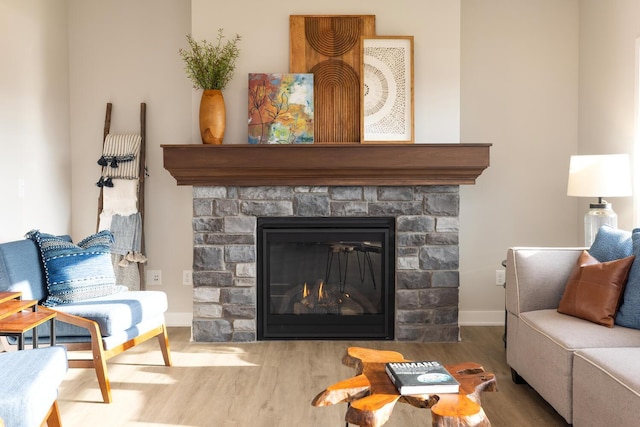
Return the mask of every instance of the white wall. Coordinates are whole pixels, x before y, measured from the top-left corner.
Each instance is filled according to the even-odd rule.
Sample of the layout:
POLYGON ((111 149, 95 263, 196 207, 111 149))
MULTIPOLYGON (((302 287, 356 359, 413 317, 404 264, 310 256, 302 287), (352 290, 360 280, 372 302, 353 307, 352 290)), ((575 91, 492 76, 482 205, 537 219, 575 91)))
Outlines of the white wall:
POLYGON ((69 98, 66 0, 0 0, 0 98, 0 155, 2 159, 0 170, 0 241, 20 240, 28 230, 38 228, 54 233, 69 233, 71 220, 71 193, 70 184, 71 170, 69 132, 69 98))
POLYGON ((138 133, 140 129, 140 103, 145 101, 147 108, 146 123, 148 176, 145 183, 145 225, 147 269, 162 270, 162 285, 154 288, 167 292, 169 301, 168 324, 190 324, 192 288, 182 285, 182 271, 191 269, 193 240, 191 224, 192 212, 191 187, 177 187, 175 181, 163 167, 161 144, 189 143, 191 122, 191 85, 185 78, 178 50, 183 44, 184 37, 190 30, 190 3, 182 0, 116 0, 104 1, 69 0, 69 24, 71 135, 73 168, 72 183, 73 235, 76 240, 96 231, 98 188, 94 185, 100 175, 100 168, 96 163, 101 153, 106 104, 113 103, 111 127, 113 133, 138 133))
POLYGON ((536 0, 462 0, 461 142, 492 142, 490 168, 479 178, 475 186, 461 187, 460 244, 461 259, 460 318, 461 324, 504 322, 504 289, 496 286, 495 270, 500 268, 509 246, 572 246, 577 244, 576 200, 566 196, 569 156, 577 152, 578 88, 578 1, 536 0))
MULTIPOLYGON (((223 28, 228 36, 238 33, 243 37, 240 45, 241 53, 234 78, 224 92, 227 109, 227 123, 225 143, 247 143, 247 74, 253 72, 287 72, 289 64, 289 15, 354 14, 376 15, 376 31, 378 35, 414 35, 415 127, 416 142, 459 142, 460 18, 460 0, 421 0, 381 1, 373 2, 366 0, 325 0, 321 2, 293 2, 289 0, 275 0, 268 2, 253 0, 233 2, 213 2, 209 0, 192 0, 192 31, 196 39, 215 40, 219 28, 223 28)), ((193 113, 196 118, 200 95, 194 92, 193 113)), ((193 120, 192 139, 199 142, 197 123, 193 120)))
MULTIPOLYGON (((579 154, 595 154, 634 153, 634 127, 636 110, 635 97, 637 92, 636 79, 636 40, 640 35, 640 3, 636 0, 612 0, 605 2, 594 0, 580 0, 580 93, 579 154)), ((633 207, 632 198, 606 198, 611 202, 619 217, 618 224, 620 228, 630 229, 639 225, 633 218, 633 207)), ((582 217, 593 200, 581 199, 578 215, 582 217)))

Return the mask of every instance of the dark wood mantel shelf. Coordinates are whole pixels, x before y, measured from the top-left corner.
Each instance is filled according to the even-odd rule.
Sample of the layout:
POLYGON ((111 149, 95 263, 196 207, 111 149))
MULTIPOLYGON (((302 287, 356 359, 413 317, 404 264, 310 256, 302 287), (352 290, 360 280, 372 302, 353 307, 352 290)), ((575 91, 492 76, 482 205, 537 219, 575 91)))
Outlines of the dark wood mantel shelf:
POLYGON ((177 181, 177 185, 211 186, 302 185, 457 185, 474 184, 477 178, 489 165, 489 151, 491 144, 377 144, 373 145, 355 144, 263 145, 236 144, 218 145, 163 145, 164 166, 177 181))

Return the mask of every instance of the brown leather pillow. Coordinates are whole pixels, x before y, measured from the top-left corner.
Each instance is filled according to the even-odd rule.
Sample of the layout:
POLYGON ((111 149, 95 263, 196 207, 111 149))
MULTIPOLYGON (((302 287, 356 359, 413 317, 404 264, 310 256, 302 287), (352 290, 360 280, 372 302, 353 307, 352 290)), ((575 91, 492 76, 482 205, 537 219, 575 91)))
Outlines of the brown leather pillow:
POLYGON ((609 327, 613 327, 615 318, 627 280, 629 271, 634 260, 635 256, 631 256, 617 260, 601 263, 590 255, 587 251, 583 251, 579 258, 570 275, 558 308, 558 312, 580 318, 609 327))

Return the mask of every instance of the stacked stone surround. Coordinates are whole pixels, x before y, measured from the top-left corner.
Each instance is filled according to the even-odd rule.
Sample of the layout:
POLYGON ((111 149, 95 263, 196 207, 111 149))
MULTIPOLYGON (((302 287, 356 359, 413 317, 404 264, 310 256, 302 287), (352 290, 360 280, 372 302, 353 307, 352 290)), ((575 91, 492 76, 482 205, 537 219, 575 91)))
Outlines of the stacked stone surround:
POLYGON ((299 186, 260 186, 256 187, 208 186, 193 188, 193 221, 194 241, 193 264, 193 337, 196 342, 256 341, 257 312, 256 265, 256 225, 258 217, 396 217, 396 276, 395 339, 405 341, 457 341, 459 336, 458 318, 459 258, 458 240, 459 224, 459 186, 335 186, 321 187, 299 186))

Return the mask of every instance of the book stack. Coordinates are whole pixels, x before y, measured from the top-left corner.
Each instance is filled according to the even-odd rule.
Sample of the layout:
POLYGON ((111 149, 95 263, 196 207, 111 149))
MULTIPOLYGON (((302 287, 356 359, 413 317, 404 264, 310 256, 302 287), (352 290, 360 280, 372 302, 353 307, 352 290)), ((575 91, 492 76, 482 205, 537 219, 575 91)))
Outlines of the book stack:
POLYGON ((437 394, 440 393, 459 393, 459 383, 446 369, 439 361, 430 361, 402 362, 394 362, 386 363, 386 371, 392 381, 401 395, 437 394))

